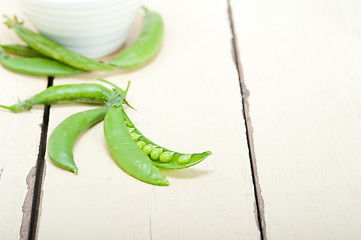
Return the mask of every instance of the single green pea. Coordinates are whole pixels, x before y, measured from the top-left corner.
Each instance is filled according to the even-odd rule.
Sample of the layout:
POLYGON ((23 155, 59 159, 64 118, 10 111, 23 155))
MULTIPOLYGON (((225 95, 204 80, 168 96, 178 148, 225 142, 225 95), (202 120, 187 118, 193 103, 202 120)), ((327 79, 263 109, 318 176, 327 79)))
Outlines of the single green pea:
POLYGON ((158 160, 160 156, 163 151, 163 149, 161 148, 156 148, 152 150, 150 154, 150 158, 153 160, 158 160))
POLYGON ((174 152, 170 152, 166 151, 168 152, 164 152, 159 156, 159 160, 162 162, 167 162, 171 161, 175 153, 174 152))
POLYGON ((133 140, 137 141, 137 140, 142 136, 136 133, 131 133, 131 138, 132 136, 133 140))
POLYGON ((192 155, 190 154, 185 154, 183 155, 182 155, 178 158, 178 162, 182 163, 186 163, 190 160, 192 155))
POLYGON ((134 128, 132 124, 133 123, 128 122, 130 121, 125 121, 126 126, 130 128, 134 128))
POLYGON ((137 143, 138 147, 142 149, 146 144, 144 141, 137 141, 137 143))
POLYGON ((136 128, 128 127, 128 131, 131 133, 133 133, 135 129, 136 128))
POLYGON ((157 148, 155 146, 151 144, 146 144, 148 145, 144 146, 142 150, 144 151, 142 152, 145 152, 148 156, 154 148, 157 148))

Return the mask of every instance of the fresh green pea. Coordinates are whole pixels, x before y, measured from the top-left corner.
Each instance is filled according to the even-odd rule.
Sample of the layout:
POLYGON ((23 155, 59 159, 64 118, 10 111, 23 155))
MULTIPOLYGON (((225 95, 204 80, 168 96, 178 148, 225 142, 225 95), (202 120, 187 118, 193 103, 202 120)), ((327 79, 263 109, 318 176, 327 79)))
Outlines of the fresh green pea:
POLYGON ((5 23, 8 27, 14 29, 17 35, 29 46, 33 49, 42 54, 48 57, 78 69, 89 71, 97 70, 108 71, 113 70, 113 68, 109 66, 99 62, 92 59, 87 58, 81 55, 64 48, 52 41, 24 27, 21 22, 19 22, 15 16, 13 20, 7 16, 3 16, 8 20, 5 23))
POLYGON ((137 143, 138 147, 142 149, 146 144, 144 141, 137 141, 137 143))
POLYGON ((144 146, 143 149, 142 149, 145 154, 150 155, 151 151, 157 146, 155 146, 151 144, 148 144, 144 146))
POLYGON ((136 141, 142 136, 136 133, 131 133, 131 136, 135 142, 136 141))
POLYGON ((181 155, 178 159, 178 162, 182 163, 186 163, 189 162, 190 158, 191 160, 191 154, 183 154, 185 155, 181 155))
POLYGON ((135 128, 128 127, 128 131, 131 133, 134 132, 135 128))
POLYGON ((170 152, 166 151, 168 152, 164 152, 159 156, 159 160, 162 162, 167 162, 171 161, 175 153, 174 152, 170 152))
POLYGON ((148 156, 141 150, 133 139, 128 131, 124 121, 119 121, 120 119, 124 119, 122 108, 121 106, 114 106, 106 114, 104 122, 104 131, 108 148, 115 162, 126 172, 130 175, 144 182, 156 185, 169 185, 169 183, 165 176, 161 173, 159 169, 152 164, 148 156))
POLYGON ((145 16, 143 28, 141 33, 138 39, 129 47, 123 51, 108 63, 114 66, 122 68, 133 68, 141 66, 145 64, 151 60, 160 50, 163 37, 164 27, 163 21, 161 17, 158 13, 150 11, 144 8, 145 12, 145 16))
POLYGON ((160 146, 156 144, 147 138, 136 128, 127 115, 123 109, 124 122, 125 121, 129 127, 135 128, 134 133, 141 135, 141 140, 148 144, 141 149, 149 156, 154 148, 160 148, 164 150, 164 151, 159 158, 160 161, 152 161, 153 165, 159 168, 170 169, 181 169, 190 167, 203 161, 207 157, 212 153, 209 151, 198 153, 186 154, 173 151, 160 146), (170 160, 166 158, 164 154, 168 152, 173 153, 170 160), (179 162, 179 157, 181 159, 179 162), (186 155, 187 157, 183 156, 186 155))
POLYGON ((15 58, 8 56, 0 47, 0 63, 6 68, 12 71, 25 74, 40 76, 62 76, 73 75, 78 74, 86 72, 85 71, 71 67, 55 60, 47 58, 42 57, 22 58, 15 58))
POLYGON ((79 103, 102 104, 106 103, 110 99, 114 98, 115 92, 99 84, 71 84, 67 85, 51 86, 42 92, 32 97, 17 104, 10 106, 6 106, 0 105, 0 107, 8 109, 14 112, 18 112, 22 110, 30 110, 33 105, 37 105, 41 104, 48 105, 57 104, 72 103, 76 102, 79 103))
MULTIPOLYGON (((129 122, 125 122, 127 127, 130 128, 132 128, 132 126, 129 122)), ((133 129, 134 129, 134 128, 133 127, 133 129)))
POLYGON ((50 136, 48 142, 48 152, 51 159, 55 164, 64 169, 77 173, 78 169, 74 161, 73 154, 73 147, 76 140, 80 134, 94 125, 104 119, 104 117, 109 108, 105 107, 81 112, 75 114, 71 116, 66 119, 56 127, 50 136))
POLYGON ((162 148, 154 148, 151 152, 150 154, 150 158, 153 160, 158 160, 163 150, 162 148))
POLYGON ((42 57, 46 57, 28 46, 24 45, 16 44, 11 44, 9 45, 0 45, 5 51, 6 53, 20 56, 33 58, 34 56, 35 58, 42 57))

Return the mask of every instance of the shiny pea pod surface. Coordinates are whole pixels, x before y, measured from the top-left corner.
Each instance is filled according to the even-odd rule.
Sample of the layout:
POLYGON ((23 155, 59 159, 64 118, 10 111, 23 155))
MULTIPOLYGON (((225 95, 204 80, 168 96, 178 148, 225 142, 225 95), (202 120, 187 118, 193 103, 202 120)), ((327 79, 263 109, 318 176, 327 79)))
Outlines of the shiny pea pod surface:
POLYGON ((5 52, 0 49, 0 63, 6 68, 10 70, 15 72, 20 73, 31 75, 42 76, 64 76, 80 74, 85 72, 85 71, 78 69, 72 67, 55 60, 47 58, 41 57, 34 57, 16 58, 8 56, 5 52))
POLYGON ((135 141, 138 145, 139 141, 144 143, 139 144, 144 153, 146 153, 152 160, 153 165, 159 168, 170 169, 180 169, 187 168, 199 163, 204 160, 207 156, 211 155, 211 151, 207 151, 202 153, 196 153, 188 154, 176 152, 165 148, 158 145, 153 142, 147 138, 136 128, 127 115, 123 109, 124 120, 128 129, 132 129, 132 132, 141 136, 135 141))
POLYGON ((61 46, 37 33, 34 32, 26 28, 18 21, 16 17, 13 19, 8 18, 10 17, 4 16, 7 20, 5 23, 8 27, 13 29, 20 38, 29 46, 33 49, 46 56, 73 67, 79 69, 86 71, 93 71, 97 70, 104 71, 110 71, 114 69, 109 66, 99 62, 92 59, 87 58, 81 55, 71 51, 61 46))
POLYGON ((124 112, 121 106, 113 106, 107 113, 104 120, 104 131, 108 148, 115 162, 126 172, 130 175, 146 183, 163 186, 169 185, 168 181, 158 168, 154 166, 149 158, 138 146, 130 134, 124 121, 119 119, 124 119, 124 112))
POLYGON ((14 112, 18 112, 22 110, 29 110, 35 105, 50 105, 57 104, 76 103, 99 104, 104 104, 108 102, 116 94, 111 90, 99 84, 70 84, 64 85, 52 86, 28 99, 16 104, 9 106, 0 105, 0 107, 5 108, 14 112))
POLYGON ((81 133, 85 131, 99 122, 103 120, 105 115, 108 110, 108 107, 104 107, 80 112, 70 116, 58 125, 51 134, 48 140, 48 152, 51 159, 56 165, 66 170, 76 173, 79 171, 74 161, 73 152, 73 147, 75 142, 81 133))
POLYGON ((10 44, 8 45, 0 45, 0 47, 4 49, 6 53, 20 56, 27 57, 32 57, 30 58, 37 57, 46 57, 28 46, 24 45, 16 44, 10 44))
POLYGON ((138 38, 133 44, 123 51, 109 62, 109 64, 117 67, 124 68, 134 68, 139 67, 147 63, 156 56, 159 51, 161 47, 163 37, 164 27, 163 21, 159 13, 154 12, 144 8, 145 12, 145 16, 144 23, 141 34, 138 38))

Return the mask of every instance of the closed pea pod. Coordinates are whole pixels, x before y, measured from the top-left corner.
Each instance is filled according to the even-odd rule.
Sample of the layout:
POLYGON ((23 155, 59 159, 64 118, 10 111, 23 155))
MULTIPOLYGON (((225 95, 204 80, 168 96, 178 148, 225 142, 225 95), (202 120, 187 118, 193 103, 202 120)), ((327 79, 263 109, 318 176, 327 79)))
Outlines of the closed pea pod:
POLYGON ((76 68, 87 71, 99 70, 106 71, 113 70, 113 68, 109 66, 99 62, 92 59, 87 58, 79 54, 73 52, 64 48, 52 41, 26 28, 18 21, 16 17, 13 19, 8 18, 10 17, 4 16, 7 20, 5 23, 8 27, 14 29, 17 35, 26 43, 33 49, 48 57, 49 57, 76 68))
POLYGON ((141 150, 133 139, 128 131, 124 121, 119 121, 120 119, 124 119, 122 108, 119 106, 113 106, 108 112, 105 117, 104 124, 104 131, 108 148, 115 162, 126 172, 130 175, 144 182, 156 185, 169 185, 168 181, 158 168, 154 166, 148 156, 141 150))
POLYGON ((133 133, 140 135, 139 141, 143 141, 146 145, 142 149, 147 155, 151 156, 152 151, 155 149, 161 149, 164 151, 160 155, 156 154, 153 154, 153 158, 152 164, 159 168, 170 169, 182 169, 187 168, 199 163, 204 160, 207 156, 212 155, 210 151, 199 153, 195 153, 189 154, 181 153, 169 150, 156 144, 147 138, 136 128, 127 115, 123 109, 123 113, 125 124, 131 128, 134 128, 133 133), (164 153, 170 152, 168 155, 164 153))
POLYGON ((30 58, 39 57, 46 57, 28 46, 17 44, 10 44, 8 45, 0 45, 0 47, 4 49, 6 53, 20 56, 27 57, 32 57, 30 58))
POLYGON ((31 109, 33 105, 37 105, 41 104, 48 105, 56 104, 75 103, 104 104, 115 95, 115 92, 99 84, 71 84, 67 85, 51 86, 42 92, 32 97, 17 104, 10 106, 6 106, 0 105, 0 107, 8 109, 14 112, 18 112, 22 110, 27 110, 31 109))
POLYGON ((0 63, 6 68, 12 71, 16 72, 30 75, 43 76, 62 76, 73 75, 78 74, 86 72, 85 71, 71 67, 62 63, 48 58, 40 57, 13 58, 9 56, 0 48, 0 63))
POLYGON ((123 51, 109 62, 109 64, 122 68, 133 68, 141 66, 145 64, 151 60, 159 51, 161 47, 163 37, 164 27, 163 21, 161 17, 158 13, 150 11, 144 7, 145 12, 145 16, 144 23, 141 34, 138 38, 133 44, 123 51))
POLYGON ((48 152, 51 159, 56 165, 64 169, 77 173, 78 169, 74 161, 73 154, 73 147, 76 140, 82 132, 83 132, 102 120, 109 108, 105 107, 85 111, 77 113, 71 116, 66 119, 56 127, 50 136, 48 142, 48 152))

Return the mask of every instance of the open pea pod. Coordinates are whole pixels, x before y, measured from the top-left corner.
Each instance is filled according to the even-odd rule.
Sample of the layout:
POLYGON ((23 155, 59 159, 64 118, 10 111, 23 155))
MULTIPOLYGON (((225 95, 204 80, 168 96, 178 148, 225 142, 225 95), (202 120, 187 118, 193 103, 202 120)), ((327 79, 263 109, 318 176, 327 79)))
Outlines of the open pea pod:
POLYGON ((165 148, 158 145, 153 142, 147 138, 136 128, 127 115, 123 109, 124 120, 133 138, 141 149, 151 158, 153 165, 159 168, 168 169, 182 169, 187 168, 199 163, 204 160, 207 156, 211 155, 211 151, 207 151, 200 153, 196 153, 188 154, 176 152, 165 148))

